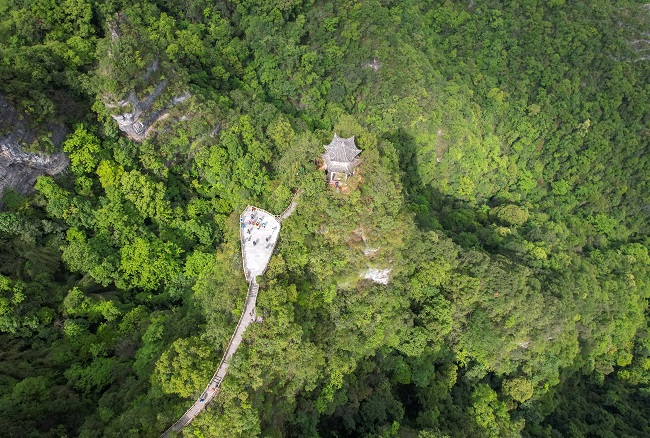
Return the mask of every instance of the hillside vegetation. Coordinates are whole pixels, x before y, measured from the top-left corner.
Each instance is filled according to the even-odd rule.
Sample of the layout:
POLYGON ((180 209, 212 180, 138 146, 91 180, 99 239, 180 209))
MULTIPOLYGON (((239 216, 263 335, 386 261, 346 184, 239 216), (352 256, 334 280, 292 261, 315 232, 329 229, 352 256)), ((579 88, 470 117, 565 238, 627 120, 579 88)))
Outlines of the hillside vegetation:
POLYGON ((650 296, 650 77, 649 6, 630 0, 484 0, 243 1, 0 0, 0 94, 35 123, 66 122, 70 132, 62 146, 71 163, 67 173, 39 178, 33 196, 5 189, 0 219, 0 432, 7 437, 157 437, 181 415, 210 380, 242 311, 247 287, 241 267, 238 214, 249 204, 280 214, 300 188, 299 208, 282 225, 280 240, 260 285, 257 311, 264 323, 249 326, 216 401, 181 433, 189 437, 562 437, 650 436, 650 339, 647 301, 650 296), (344 192, 328 186, 315 162, 335 134, 355 138, 363 161, 344 192), (391 269, 388 286, 361 279, 367 268, 391 269), (125 124, 141 114, 145 133, 133 134, 125 124))

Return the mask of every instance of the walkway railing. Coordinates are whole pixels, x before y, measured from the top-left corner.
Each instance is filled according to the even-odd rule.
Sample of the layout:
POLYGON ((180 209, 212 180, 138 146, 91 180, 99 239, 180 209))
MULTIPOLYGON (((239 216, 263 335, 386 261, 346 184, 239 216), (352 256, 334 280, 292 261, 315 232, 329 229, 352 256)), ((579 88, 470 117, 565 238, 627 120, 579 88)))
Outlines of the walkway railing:
POLYGON ((260 289, 254 278, 249 284, 247 295, 244 307, 244 310, 240 316, 236 329, 229 341, 221 361, 218 367, 206 389, 202 395, 207 395, 207 394, 214 383, 219 385, 223 377, 218 377, 219 372, 225 364, 227 369, 226 361, 234 354, 234 350, 229 356, 229 352, 233 341, 245 316, 249 301, 252 299, 256 301, 257 294, 260 289))
MULTIPOLYGON (((161 437, 167 437, 173 431, 179 431, 191 422, 219 392, 220 386, 229 365, 227 361, 234 355, 235 351, 231 352, 232 344, 239 330, 251 300, 256 301, 259 287, 254 278, 249 284, 244 308, 238 322, 235 330, 228 343, 219 365, 212 378, 205 389, 200 396, 200 400, 194 403, 177 422, 172 425, 161 437), (197 411, 196 407, 198 402, 202 405, 197 411), (214 387, 214 391, 210 390, 214 387)), ((253 310, 256 304, 253 303, 253 310)))
POLYGON ((279 216, 275 216, 278 221, 281 222, 287 217, 291 214, 297 205, 296 201, 295 201, 298 196, 302 191, 303 190, 297 189, 293 196, 289 205, 279 216))
MULTIPOLYGON (((249 285, 243 311, 240 317, 235 330, 228 343, 219 365, 212 378, 198 400, 183 414, 183 416, 162 434, 162 438, 168 437, 172 432, 181 430, 193 420, 219 392, 222 382, 225 377, 229 365, 228 361, 236 351, 239 345, 235 345, 232 353, 233 344, 238 334, 243 335, 243 330, 239 331, 248 311, 251 317, 245 328, 253 322, 252 314, 255 310, 256 300, 259 290, 259 286, 256 282, 256 278, 251 276, 252 273, 246 269, 246 257, 244 249, 244 243, 242 239, 242 260, 244 268, 244 274, 249 285)), ((300 189, 295 192, 289 205, 280 216, 272 215, 268 212, 259 208, 258 210, 276 218, 280 222, 291 214, 297 205, 296 200, 297 196, 301 193, 300 189)), ((270 252, 273 253, 277 242, 276 238, 270 252)), ((268 262, 264 269, 264 273, 268 267, 268 262)))

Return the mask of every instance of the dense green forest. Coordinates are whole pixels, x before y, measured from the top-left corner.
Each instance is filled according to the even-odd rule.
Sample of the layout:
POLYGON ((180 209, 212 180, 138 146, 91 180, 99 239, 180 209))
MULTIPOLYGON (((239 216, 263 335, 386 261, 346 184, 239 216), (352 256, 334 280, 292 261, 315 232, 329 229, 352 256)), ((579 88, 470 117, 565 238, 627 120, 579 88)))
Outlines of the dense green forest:
MULTIPOLYGON (((648 303, 650 292, 650 8, 634 0, 361 0, 222 0, 0 0, 0 93, 35 123, 65 122, 70 132, 62 147, 72 163, 66 173, 38 178, 34 194, 4 193, 0 215, 0 435, 8 437, 157 437, 183 413, 211 378, 241 313, 247 288, 241 266, 238 215, 250 203, 279 214, 301 188, 298 210, 283 223, 279 244, 261 283, 257 309, 265 321, 250 326, 215 402, 180 434, 189 437, 650 437, 650 341, 648 303), (346 191, 328 187, 315 162, 334 133, 355 137, 363 160, 346 191), (153 105, 161 119, 143 142, 127 138, 114 119, 117 103, 131 93, 151 96, 162 82, 168 85, 153 105), (392 269, 388 286, 359 278, 368 267, 392 269)), ((45 141, 34 147, 52 152, 45 141)))

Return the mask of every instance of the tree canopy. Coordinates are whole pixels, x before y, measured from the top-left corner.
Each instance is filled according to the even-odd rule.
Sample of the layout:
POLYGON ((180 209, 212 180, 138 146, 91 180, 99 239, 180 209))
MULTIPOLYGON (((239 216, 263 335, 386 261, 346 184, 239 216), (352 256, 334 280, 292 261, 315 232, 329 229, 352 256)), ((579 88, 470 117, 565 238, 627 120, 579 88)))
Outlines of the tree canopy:
POLYGON ((249 204, 280 214, 299 188, 299 207, 283 224, 280 239, 261 283, 256 309, 263 322, 249 326, 215 401, 180 434, 184 436, 356 437, 649 436, 650 343, 647 300, 650 296, 650 71, 647 6, 627 0, 355 1, 104 1, 0 0, 0 93, 35 123, 66 123, 69 134, 62 148, 71 161, 69 172, 39 178, 31 195, 5 190, 0 215, 0 427, 5 437, 157 437, 181 416, 210 380, 244 307, 246 292, 239 245, 239 213, 249 204), (335 132, 345 139, 354 135, 361 162, 342 187, 330 187, 316 162, 335 132), (111 104, 132 94, 150 102, 157 123, 144 141, 137 142, 120 133, 111 104), (386 286, 364 278, 368 269, 390 270, 386 286), (191 97, 180 106, 170 107, 181 91, 191 97))

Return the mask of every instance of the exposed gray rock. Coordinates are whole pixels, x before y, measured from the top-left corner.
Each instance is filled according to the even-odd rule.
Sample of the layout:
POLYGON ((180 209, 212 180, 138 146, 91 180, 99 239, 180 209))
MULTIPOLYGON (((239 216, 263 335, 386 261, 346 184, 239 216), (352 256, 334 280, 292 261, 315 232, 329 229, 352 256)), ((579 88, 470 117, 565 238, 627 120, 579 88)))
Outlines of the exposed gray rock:
POLYGON ((24 152, 22 148, 31 145, 44 136, 49 136, 52 143, 58 148, 64 140, 66 135, 66 128, 60 125, 47 125, 41 134, 28 127, 27 117, 19 112, 0 94, 0 197, 6 188, 13 188, 22 193, 30 193, 37 178, 42 175, 54 175, 64 170, 68 164, 68 158, 61 152, 50 155, 24 152))
POLYGON ((378 252, 380 248, 377 248, 365 247, 363 251, 365 256, 371 256, 378 252))
POLYGON ((378 60, 377 57, 374 57, 372 62, 370 62, 363 65, 366 67, 368 67, 375 71, 375 72, 379 70, 381 66, 381 65, 378 60))
MULTIPOLYGON (((158 110, 152 111, 153 104, 164 92, 168 84, 168 80, 162 80, 156 87, 152 93, 142 99, 138 97, 135 91, 131 91, 125 98, 117 102, 111 102, 108 97, 104 97, 104 102, 107 108, 113 112, 117 109, 121 109, 125 110, 122 114, 111 115, 117 122, 120 130, 125 133, 128 137, 135 141, 141 142, 150 135, 152 126, 158 121, 168 117, 167 109, 182 103, 190 97, 190 93, 188 92, 174 98, 166 105, 160 105, 158 110)), ((147 70, 143 78, 147 80, 158 67, 158 62, 156 60, 147 70)))
POLYGON ((182 121, 171 109, 191 98, 187 87, 171 65, 146 33, 123 13, 118 13, 108 22, 107 49, 106 56, 103 56, 97 71, 100 78, 108 79, 108 88, 99 90, 101 99, 111 116, 118 124, 119 129, 134 141, 141 142, 154 135, 163 133, 172 122, 182 121), (163 123, 157 123, 169 118, 161 131, 157 129, 163 123), (129 65, 128 71, 116 70, 124 65, 129 65), (126 45, 121 44, 122 39, 126 39, 126 45), (147 67, 141 69, 142 61, 147 67))
POLYGON ((362 228, 358 228, 355 232, 360 235, 362 239, 364 244, 364 248, 363 251, 364 255, 369 257, 374 255, 378 252, 380 248, 378 246, 377 248, 371 247, 369 245, 362 228))
POLYGON ((387 285, 389 281, 392 268, 383 269, 369 268, 361 275, 362 278, 371 280, 376 283, 387 285))
POLYGON ((611 57, 617 61, 630 62, 650 61, 650 3, 638 5, 632 5, 627 8, 621 8, 621 19, 618 23, 624 36, 629 49, 628 53, 620 53, 611 57))

